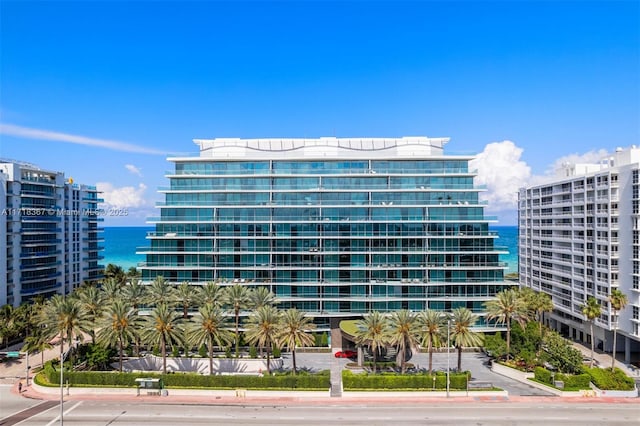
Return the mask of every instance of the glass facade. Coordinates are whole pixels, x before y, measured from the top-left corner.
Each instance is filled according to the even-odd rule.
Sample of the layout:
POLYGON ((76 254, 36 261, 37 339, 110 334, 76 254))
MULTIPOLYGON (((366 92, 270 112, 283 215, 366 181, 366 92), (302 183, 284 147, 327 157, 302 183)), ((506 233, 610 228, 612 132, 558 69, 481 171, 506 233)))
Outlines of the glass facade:
MULTIPOLYGON (((478 199, 480 189, 473 186, 474 173, 467 166, 472 157, 444 156, 439 152, 406 158, 386 149, 381 152, 365 140, 358 149, 322 159, 270 149, 265 151, 265 160, 245 160, 239 154, 222 159, 206 155, 204 143, 200 157, 172 158, 175 169, 167 174, 170 187, 161 189, 166 199, 159 205, 160 217, 150 219, 156 229, 148 237, 151 245, 143 251, 147 261, 140 265, 143 281, 148 282, 159 276, 174 282, 186 281, 197 284, 213 281, 226 285, 267 286, 281 301, 281 308, 295 307, 319 317, 359 316, 372 310, 391 311, 399 309, 423 310, 428 308, 448 311, 462 305, 481 315, 484 303, 504 287, 503 275, 506 265, 497 259, 501 251, 493 245, 496 235, 487 228, 492 218, 484 216, 484 205, 478 199)), ((420 138, 419 145, 433 148, 428 138, 420 138)), ((224 141, 212 140, 211 145, 224 147, 224 141)), ((303 151, 311 143, 307 140, 299 143, 303 151)))

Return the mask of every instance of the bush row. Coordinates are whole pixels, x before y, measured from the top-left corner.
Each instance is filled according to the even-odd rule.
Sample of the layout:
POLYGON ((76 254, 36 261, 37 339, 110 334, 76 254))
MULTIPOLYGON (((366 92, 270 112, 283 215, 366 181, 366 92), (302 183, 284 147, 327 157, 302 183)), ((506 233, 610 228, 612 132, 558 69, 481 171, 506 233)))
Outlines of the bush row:
POLYGON ((613 372, 609 369, 595 367, 593 368, 585 368, 585 370, 590 377, 595 386, 603 390, 633 390, 635 386, 634 380, 626 375, 623 371, 616 367, 613 372))
MULTIPOLYGON (((165 387, 232 389, 238 388, 255 389, 292 389, 325 390, 330 387, 329 372, 324 372, 317 374, 299 374, 295 376, 288 374, 278 374, 269 376, 219 375, 214 376, 194 374, 169 374, 139 373, 101 372, 74 372, 64 372, 64 382, 73 385, 124 386, 132 387, 136 386, 135 379, 140 377, 149 378, 161 378, 165 387)), ((59 385, 59 370, 55 370, 49 362, 45 367, 44 374, 50 383, 59 385)))
MULTIPOLYGON (((417 374, 403 375, 395 373, 367 374, 355 374, 350 371, 346 370, 342 372, 343 384, 343 389, 348 390, 371 389, 404 389, 419 390, 446 389, 446 374, 440 372, 433 375, 425 374, 417 374)), ((466 390, 469 373, 450 373, 450 389, 459 390, 466 390)))
POLYGON ((563 381, 565 388, 582 389, 589 389, 590 382, 600 389, 605 390, 633 390, 635 385, 634 380, 626 375, 623 371, 617 368, 613 371, 596 367, 592 368, 584 368, 585 373, 574 375, 568 375, 557 373, 554 377, 550 371, 541 367, 537 367, 534 372, 536 380, 553 386, 552 380, 563 381))

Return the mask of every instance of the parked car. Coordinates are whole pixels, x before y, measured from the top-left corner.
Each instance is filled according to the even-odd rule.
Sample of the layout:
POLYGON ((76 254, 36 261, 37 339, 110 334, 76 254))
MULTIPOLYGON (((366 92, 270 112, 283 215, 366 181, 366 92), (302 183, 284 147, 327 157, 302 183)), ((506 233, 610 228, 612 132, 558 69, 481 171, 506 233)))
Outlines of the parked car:
POLYGON ((357 352, 352 350, 346 350, 344 351, 339 351, 335 353, 335 357, 338 358, 353 358, 357 357, 357 352))

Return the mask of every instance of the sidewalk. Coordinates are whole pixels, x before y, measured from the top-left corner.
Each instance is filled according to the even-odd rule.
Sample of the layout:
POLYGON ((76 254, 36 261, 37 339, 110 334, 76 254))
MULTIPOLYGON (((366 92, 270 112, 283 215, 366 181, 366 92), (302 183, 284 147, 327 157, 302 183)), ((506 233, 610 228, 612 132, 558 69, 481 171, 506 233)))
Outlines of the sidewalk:
MULTIPOLYGON (((442 403, 524 403, 550 403, 567 402, 576 403, 637 404, 637 400, 633 398, 584 397, 580 398, 573 397, 513 396, 497 393, 493 395, 481 392, 470 392, 468 397, 465 392, 451 392, 451 397, 447 398, 445 392, 344 392, 342 397, 329 397, 329 391, 315 392, 245 391, 241 393, 231 390, 177 390, 169 389, 167 396, 136 395, 136 390, 131 388, 123 389, 72 388, 68 397, 66 387, 63 391, 65 402, 76 401, 95 401, 130 402, 134 400, 140 403, 163 404, 230 405, 276 405, 280 406, 295 405, 364 405, 378 404, 407 405, 442 403)), ((22 396, 30 399, 60 401, 59 388, 51 388, 52 393, 39 391, 38 386, 31 386, 23 389, 22 396)), ((11 390, 17 394, 18 389, 17 385, 11 390)))

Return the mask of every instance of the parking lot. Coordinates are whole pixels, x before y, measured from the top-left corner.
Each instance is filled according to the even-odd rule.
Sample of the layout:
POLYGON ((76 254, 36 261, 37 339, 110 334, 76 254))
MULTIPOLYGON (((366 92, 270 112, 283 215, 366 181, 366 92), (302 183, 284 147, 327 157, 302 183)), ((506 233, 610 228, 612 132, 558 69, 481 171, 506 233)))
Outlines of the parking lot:
MULTIPOLYGON (((462 356, 462 369, 471 371, 472 381, 490 383, 494 386, 506 390, 510 395, 527 396, 553 396, 552 394, 527 385, 493 372, 490 369, 488 356, 480 352, 465 352, 462 356)), ((346 368, 347 364, 355 361, 344 358, 335 358, 331 353, 296 353, 296 363, 299 369, 307 369, 311 371, 327 370, 337 363, 342 368, 346 368)), ((448 363, 451 369, 457 368, 457 353, 452 350, 449 356, 445 353, 433 353, 433 369, 437 371, 446 371, 448 363)), ((418 353, 410 361, 417 369, 428 369, 428 353, 418 353)), ((283 353, 284 369, 290 369, 292 364, 290 353, 283 353)))

